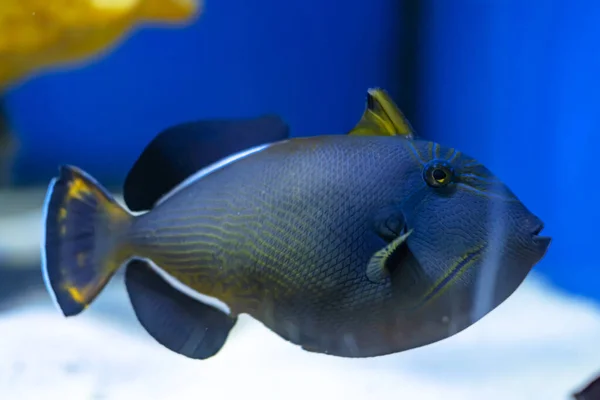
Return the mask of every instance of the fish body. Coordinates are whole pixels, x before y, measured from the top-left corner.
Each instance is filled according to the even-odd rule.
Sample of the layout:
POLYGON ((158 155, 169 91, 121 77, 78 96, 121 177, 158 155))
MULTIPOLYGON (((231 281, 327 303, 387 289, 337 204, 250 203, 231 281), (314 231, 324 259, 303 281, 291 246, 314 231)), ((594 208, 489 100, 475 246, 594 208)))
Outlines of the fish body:
MULTIPOLYGON (((283 338, 310 351, 346 357, 367 357, 393 353, 433 343, 465 329, 501 303, 517 288, 548 247, 550 239, 538 235, 544 225, 485 167, 460 151, 431 142, 388 136, 350 134, 279 140, 253 147, 200 170, 157 200, 150 211, 135 217, 117 204, 95 180, 75 167, 62 167, 60 175, 50 186, 46 207, 43 267, 49 289, 65 316, 77 315, 91 303, 121 264, 126 264, 125 282, 137 319, 160 344, 188 357, 202 359, 215 355, 222 347, 239 314, 248 313, 283 338)), ((138 164, 157 160, 142 155, 138 164)))

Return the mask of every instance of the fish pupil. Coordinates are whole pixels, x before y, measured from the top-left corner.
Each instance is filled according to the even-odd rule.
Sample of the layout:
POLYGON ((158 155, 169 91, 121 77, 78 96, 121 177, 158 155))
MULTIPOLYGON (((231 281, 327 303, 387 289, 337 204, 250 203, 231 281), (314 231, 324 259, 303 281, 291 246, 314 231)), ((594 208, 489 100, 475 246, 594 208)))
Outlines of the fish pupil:
POLYGON ((447 174, 444 170, 440 169, 436 169, 432 172, 432 176, 436 181, 441 182, 445 181, 447 178, 447 174))

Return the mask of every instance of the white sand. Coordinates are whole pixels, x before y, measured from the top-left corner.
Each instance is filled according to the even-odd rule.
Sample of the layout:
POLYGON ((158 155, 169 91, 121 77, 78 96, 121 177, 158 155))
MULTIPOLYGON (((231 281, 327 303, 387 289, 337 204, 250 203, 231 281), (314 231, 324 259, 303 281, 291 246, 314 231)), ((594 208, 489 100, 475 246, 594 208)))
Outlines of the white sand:
POLYGON ((600 310, 590 303, 554 292, 534 277, 497 310, 472 327, 450 339, 413 351, 372 359, 344 359, 305 352, 280 338, 250 318, 242 318, 222 352, 208 361, 193 361, 169 352, 147 336, 136 322, 128 305, 121 282, 117 280, 90 310, 77 317, 65 319, 44 299, 28 299, 11 314, 0 315, 0 400, 164 399, 168 400, 205 399, 339 399, 500 400, 566 399, 600 370, 600 310), (119 318, 107 318, 115 306, 125 313, 119 318))

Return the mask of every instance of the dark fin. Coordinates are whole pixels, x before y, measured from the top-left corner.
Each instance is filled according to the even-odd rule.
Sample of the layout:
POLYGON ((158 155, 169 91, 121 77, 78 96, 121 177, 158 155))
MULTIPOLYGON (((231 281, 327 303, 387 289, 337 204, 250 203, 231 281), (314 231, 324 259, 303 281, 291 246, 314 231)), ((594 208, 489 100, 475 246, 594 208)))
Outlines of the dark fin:
POLYGON ((595 380, 588 384, 585 388, 573 395, 574 400, 600 400, 600 375, 595 380))
POLYGON ((392 266, 389 264, 394 262, 394 257, 397 253, 400 247, 404 245, 406 240, 412 232, 412 229, 406 233, 399 236, 386 246, 374 254, 371 258, 367 266, 366 273, 368 279, 374 283, 384 283, 391 275, 392 266))
POLYGON ((359 122, 348 134, 353 135, 388 136, 401 136, 410 139, 414 139, 414 130, 406 118, 397 106, 384 90, 378 88, 368 89, 366 108, 359 122))
POLYGON ((268 115, 263 117, 244 119, 222 120, 203 120, 174 126, 159 133, 145 149, 132 168, 125 181, 124 190, 124 200, 131 211, 148 211, 161 197, 187 178, 202 169, 228 156, 259 145, 280 141, 289 138, 289 127, 279 116, 268 115))
POLYGON ((44 236, 42 240, 42 270, 47 288, 66 317, 78 314, 93 301, 119 267, 129 256, 127 243, 123 240, 125 232, 130 225, 133 217, 114 200, 112 196, 91 177, 77 168, 69 166, 61 166, 58 178, 53 179, 48 190, 44 207, 44 236))
POLYGON ((190 297, 178 290, 157 274, 147 262, 139 260, 133 260, 128 264, 125 277, 126 287, 137 319, 150 335, 163 346, 177 353, 193 359, 206 359, 215 355, 223 346, 237 319, 209 305, 205 304, 190 297))

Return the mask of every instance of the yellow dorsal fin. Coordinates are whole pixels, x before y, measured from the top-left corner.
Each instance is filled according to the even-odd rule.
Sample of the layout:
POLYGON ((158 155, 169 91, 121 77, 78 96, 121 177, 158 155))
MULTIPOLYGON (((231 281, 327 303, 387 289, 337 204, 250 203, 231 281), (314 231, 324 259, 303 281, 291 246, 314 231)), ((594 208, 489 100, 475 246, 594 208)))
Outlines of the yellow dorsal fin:
POLYGON ((370 88, 367 93, 367 103, 366 108, 359 122, 348 134, 353 135, 359 135, 402 136, 409 139, 414 139, 414 132, 409 122, 397 106, 385 91, 379 88, 370 88))

